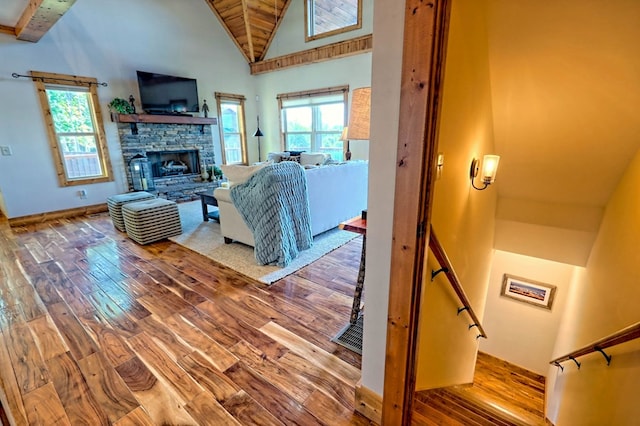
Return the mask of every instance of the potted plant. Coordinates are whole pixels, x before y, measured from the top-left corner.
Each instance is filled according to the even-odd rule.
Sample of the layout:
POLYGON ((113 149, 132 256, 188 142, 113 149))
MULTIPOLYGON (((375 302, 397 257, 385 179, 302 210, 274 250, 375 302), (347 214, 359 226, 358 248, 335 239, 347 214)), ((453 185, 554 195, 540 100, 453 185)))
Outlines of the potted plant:
POLYGON ((130 114, 134 113, 134 109, 132 105, 127 100, 120 98, 114 98, 108 105, 109 109, 111 113, 126 114, 130 114))
POLYGON ((219 180, 223 178, 223 173, 221 169, 218 166, 214 165, 212 170, 213 174, 214 177, 219 180))

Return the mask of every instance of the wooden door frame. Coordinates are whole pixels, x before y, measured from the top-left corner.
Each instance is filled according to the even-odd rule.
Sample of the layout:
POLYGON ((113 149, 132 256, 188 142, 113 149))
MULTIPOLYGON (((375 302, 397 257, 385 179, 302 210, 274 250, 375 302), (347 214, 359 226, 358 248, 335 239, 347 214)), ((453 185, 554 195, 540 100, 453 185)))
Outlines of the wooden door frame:
POLYGON ((437 151, 437 138, 446 51, 446 46, 452 0, 406 0, 405 11, 399 128, 398 135, 392 247, 391 261, 382 419, 382 425, 406 425, 410 423, 415 386, 418 319, 420 304, 424 261, 428 247, 437 151))

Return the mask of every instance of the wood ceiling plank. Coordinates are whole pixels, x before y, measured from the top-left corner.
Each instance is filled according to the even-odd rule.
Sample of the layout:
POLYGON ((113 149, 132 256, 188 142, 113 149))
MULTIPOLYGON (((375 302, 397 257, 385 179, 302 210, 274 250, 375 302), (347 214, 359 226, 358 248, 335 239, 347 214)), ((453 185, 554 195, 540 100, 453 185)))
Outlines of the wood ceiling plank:
POLYGON ((74 4, 76 0, 30 0, 17 23, 15 29, 15 34, 17 39, 25 41, 36 42, 40 40, 46 33, 74 4))

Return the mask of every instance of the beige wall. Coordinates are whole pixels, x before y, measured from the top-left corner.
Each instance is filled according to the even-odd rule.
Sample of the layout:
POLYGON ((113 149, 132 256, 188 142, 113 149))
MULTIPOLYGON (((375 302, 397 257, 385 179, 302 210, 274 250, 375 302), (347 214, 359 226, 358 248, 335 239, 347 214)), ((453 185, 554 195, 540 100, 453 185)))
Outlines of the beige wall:
POLYGON ((577 267, 552 261, 496 250, 492 262, 484 319, 484 324, 490 334, 490 339, 480 341, 480 350, 484 352, 542 375, 547 374, 559 327, 571 289, 574 273, 577 267), (505 273, 557 286, 555 298, 550 310, 501 296, 502 281, 505 273))
MULTIPOLYGON (((493 152, 493 134, 486 27, 486 1, 460 0, 453 3, 445 73, 442 117, 439 136, 439 150, 445 157, 441 178, 436 182, 432 221, 435 232, 452 262, 474 309, 482 317, 492 253, 496 192, 494 185, 481 192, 470 188, 469 169, 472 158, 479 158, 493 152)), ((469 317, 465 314, 457 315, 458 302, 452 295, 448 282, 441 273, 433 283, 427 278, 423 290, 423 303, 421 307, 417 381, 417 389, 433 388, 472 381, 477 345, 476 328, 468 329, 469 317)), ((428 272, 435 267, 431 258, 428 262, 428 272)))
MULTIPOLYGON (((638 267, 640 263, 640 221, 640 150, 634 158, 606 207, 604 218, 585 271, 575 283, 574 299, 569 302, 554 351, 554 356, 559 356, 637 322, 639 310, 640 291, 638 267)), ((638 399, 640 387, 640 340, 607 349, 613 358, 609 367, 598 352, 581 358, 582 366, 580 370, 570 362, 564 364, 564 373, 553 366, 550 370, 548 385, 548 417, 557 425, 600 425, 604 424, 627 425, 637 424, 640 417, 640 405, 638 399)))

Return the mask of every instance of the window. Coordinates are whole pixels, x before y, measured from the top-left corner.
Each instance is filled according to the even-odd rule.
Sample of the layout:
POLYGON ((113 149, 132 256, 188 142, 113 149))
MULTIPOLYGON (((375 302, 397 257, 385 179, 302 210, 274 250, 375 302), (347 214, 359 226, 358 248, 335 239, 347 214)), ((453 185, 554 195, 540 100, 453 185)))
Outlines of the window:
POLYGON ((361 28, 362 24, 362 0, 343 0, 339 1, 331 0, 305 0, 305 40, 308 42, 317 39, 361 28))
POLYGON ((222 164, 248 164, 247 153, 244 108, 245 97, 241 95, 228 94, 215 92, 218 108, 218 115, 221 125, 219 125, 222 151, 222 164))
POLYGON ((324 89, 313 91, 284 94, 278 96, 281 113, 282 130, 285 149, 291 151, 321 152, 330 154, 333 159, 339 161, 343 160, 343 141, 339 140, 346 121, 346 110, 348 86, 324 89))
POLYGON ((91 78, 46 73, 32 72, 32 77, 38 77, 35 81, 44 115, 60 185, 67 186, 113 181, 110 161, 105 138, 96 87, 97 81, 91 78))

